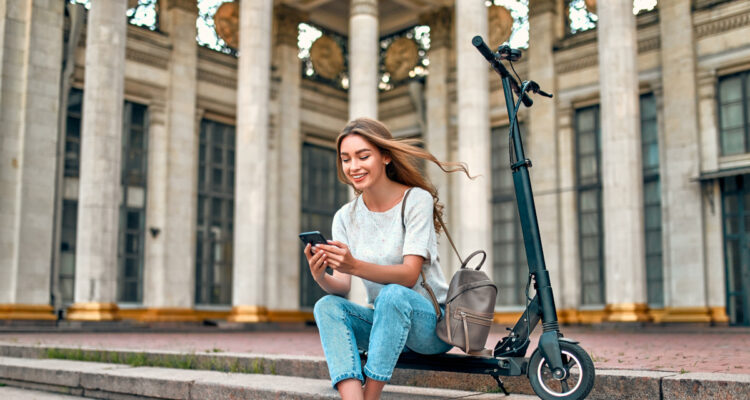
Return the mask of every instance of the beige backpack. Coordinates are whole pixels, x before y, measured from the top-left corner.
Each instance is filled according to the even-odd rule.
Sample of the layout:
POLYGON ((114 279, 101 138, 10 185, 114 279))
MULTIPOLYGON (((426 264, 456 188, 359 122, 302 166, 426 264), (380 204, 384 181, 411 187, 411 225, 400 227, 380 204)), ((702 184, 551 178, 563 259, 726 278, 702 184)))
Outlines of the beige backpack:
MULTIPOLYGON (((471 355, 492 356, 492 350, 485 347, 494 316, 494 310, 497 293, 497 287, 481 268, 486 258, 486 253, 482 250, 475 251, 466 260, 462 260, 440 216, 438 220, 461 263, 461 268, 454 274, 449 285, 445 307, 445 314, 441 315, 439 305, 432 289, 427 282, 423 271, 421 271, 422 280, 421 284, 429 294, 436 312, 439 317, 436 327, 437 336, 445 342, 461 348, 466 353, 471 355), (477 267, 473 269, 467 267, 468 262, 479 253, 483 256, 477 267)), ((402 224, 405 230, 404 212, 407 198, 411 189, 405 193, 402 203, 402 224)))

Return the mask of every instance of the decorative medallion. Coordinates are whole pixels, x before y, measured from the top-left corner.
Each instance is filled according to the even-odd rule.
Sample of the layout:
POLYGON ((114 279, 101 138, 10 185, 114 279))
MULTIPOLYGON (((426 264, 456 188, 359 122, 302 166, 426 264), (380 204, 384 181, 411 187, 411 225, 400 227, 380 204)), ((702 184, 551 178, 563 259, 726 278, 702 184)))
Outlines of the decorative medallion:
POLYGON ((418 45, 415 40, 405 37, 401 37, 392 41, 385 54, 385 69, 390 75, 392 81, 399 81, 409 77, 409 73, 417 64, 419 60, 418 45))
POLYGON ((239 49, 239 3, 235 2, 225 2, 217 10, 214 16, 215 31, 222 40, 230 47, 235 49, 239 49))
POLYGON ((594 14, 596 14, 597 10, 597 1, 595 0, 584 0, 585 5, 588 12, 594 14))
POLYGON ((494 50, 500 45, 509 40, 512 31, 514 20, 510 12, 507 8, 500 6, 491 6, 488 11, 489 19, 489 47, 494 50))
POLYGON ((314 42, 310 49, 310 58, 316 73, 325 78, 333 80, 337 78, 344 68, 344 60, 343 53, 339 45, 329 36, 323 35, 314 42))

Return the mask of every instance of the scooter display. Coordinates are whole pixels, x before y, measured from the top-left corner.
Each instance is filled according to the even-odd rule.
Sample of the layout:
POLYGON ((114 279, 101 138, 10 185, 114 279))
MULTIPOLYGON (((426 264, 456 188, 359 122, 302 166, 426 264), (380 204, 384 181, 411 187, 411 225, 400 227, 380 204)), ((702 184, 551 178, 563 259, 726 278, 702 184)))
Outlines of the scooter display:
POLYGON ((576 341, 564 337, 560 331, 549 274, 545 262, 529 174, 532 161, 525 157, 517 116, 521 103, 530 108, 533 103, 530 92, 551 98, 553 94, 545 93, 535 81, 518 82, 508 71, 501 61, 513 62, 521 59, 522 51, 501 45, 496 52, 491 51, 480 36, 475 36, 471 42, 501 77, 509 117, 510 163, 529 272, 526 288, 526 309, 506 337, 502 338, 495 346, 492 357, 484 357, 450 354, 428 356, 405 352, 399 359, 397 367, 402 368, 488 374, 494 377, 503 393, 508 393, 499 377, 526 375, 534 392, 544 400, 572 400, 585 398, 593 388, 595 377, 595 368, 590 356, 576 341), (530 335, 541 320, 542 333, 536 348, 529 357, 524 357, 531 343, 530 335), (529 294, 532 283, 536 293, 532 299, 529 294))

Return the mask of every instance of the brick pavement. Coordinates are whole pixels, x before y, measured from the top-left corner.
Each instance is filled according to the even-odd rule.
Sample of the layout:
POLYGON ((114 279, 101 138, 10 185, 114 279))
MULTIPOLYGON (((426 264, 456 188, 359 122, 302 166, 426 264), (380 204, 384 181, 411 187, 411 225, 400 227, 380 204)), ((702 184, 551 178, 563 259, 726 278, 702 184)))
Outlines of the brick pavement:
MULTIPOLYGON (((675 325, 671 326, 647 326, 637 330, 633 327, 563 326, 561 330, 565 336, 579 341, 582 347, 590 353, 597 368, 647 370, 681 372, 708 372, 750 375, 750 327, 716 327, 675 325)), ((0 333, 0 343, 23 344, 53 344, 102 348, 115 348, 153 350, 172 350, 194 352, 233 352, 267 354, 306 355, 323 356, 316 327, 306 327, 292 330, 284 329, 273 331, 230 331, 218 329, 170 333, 149 331, 105 333, 67 332, 43 333, 0 333)), ((495 325, 488 343, 492 347, 505 333, 504 327, 495 325)), ((536 335, 532 336, 533 349, 542 329, 537 329, 536 335)))

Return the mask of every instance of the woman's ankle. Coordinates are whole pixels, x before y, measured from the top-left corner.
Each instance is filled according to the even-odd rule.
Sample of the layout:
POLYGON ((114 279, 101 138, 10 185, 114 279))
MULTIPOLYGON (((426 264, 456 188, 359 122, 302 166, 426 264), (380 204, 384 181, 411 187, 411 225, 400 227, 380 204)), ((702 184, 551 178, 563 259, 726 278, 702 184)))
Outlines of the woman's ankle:
POLYGON ((366 380, 364 388, 364 400, 379 400, 383 389, 387 382, 375 380, 368 377, 366 380))
POLYGON ((360 380, 353 378, 349 378, 341 381, 337 383, 336 387, 340 394, 343 400, 363 400, 364 396, 362 384, 360 380))

